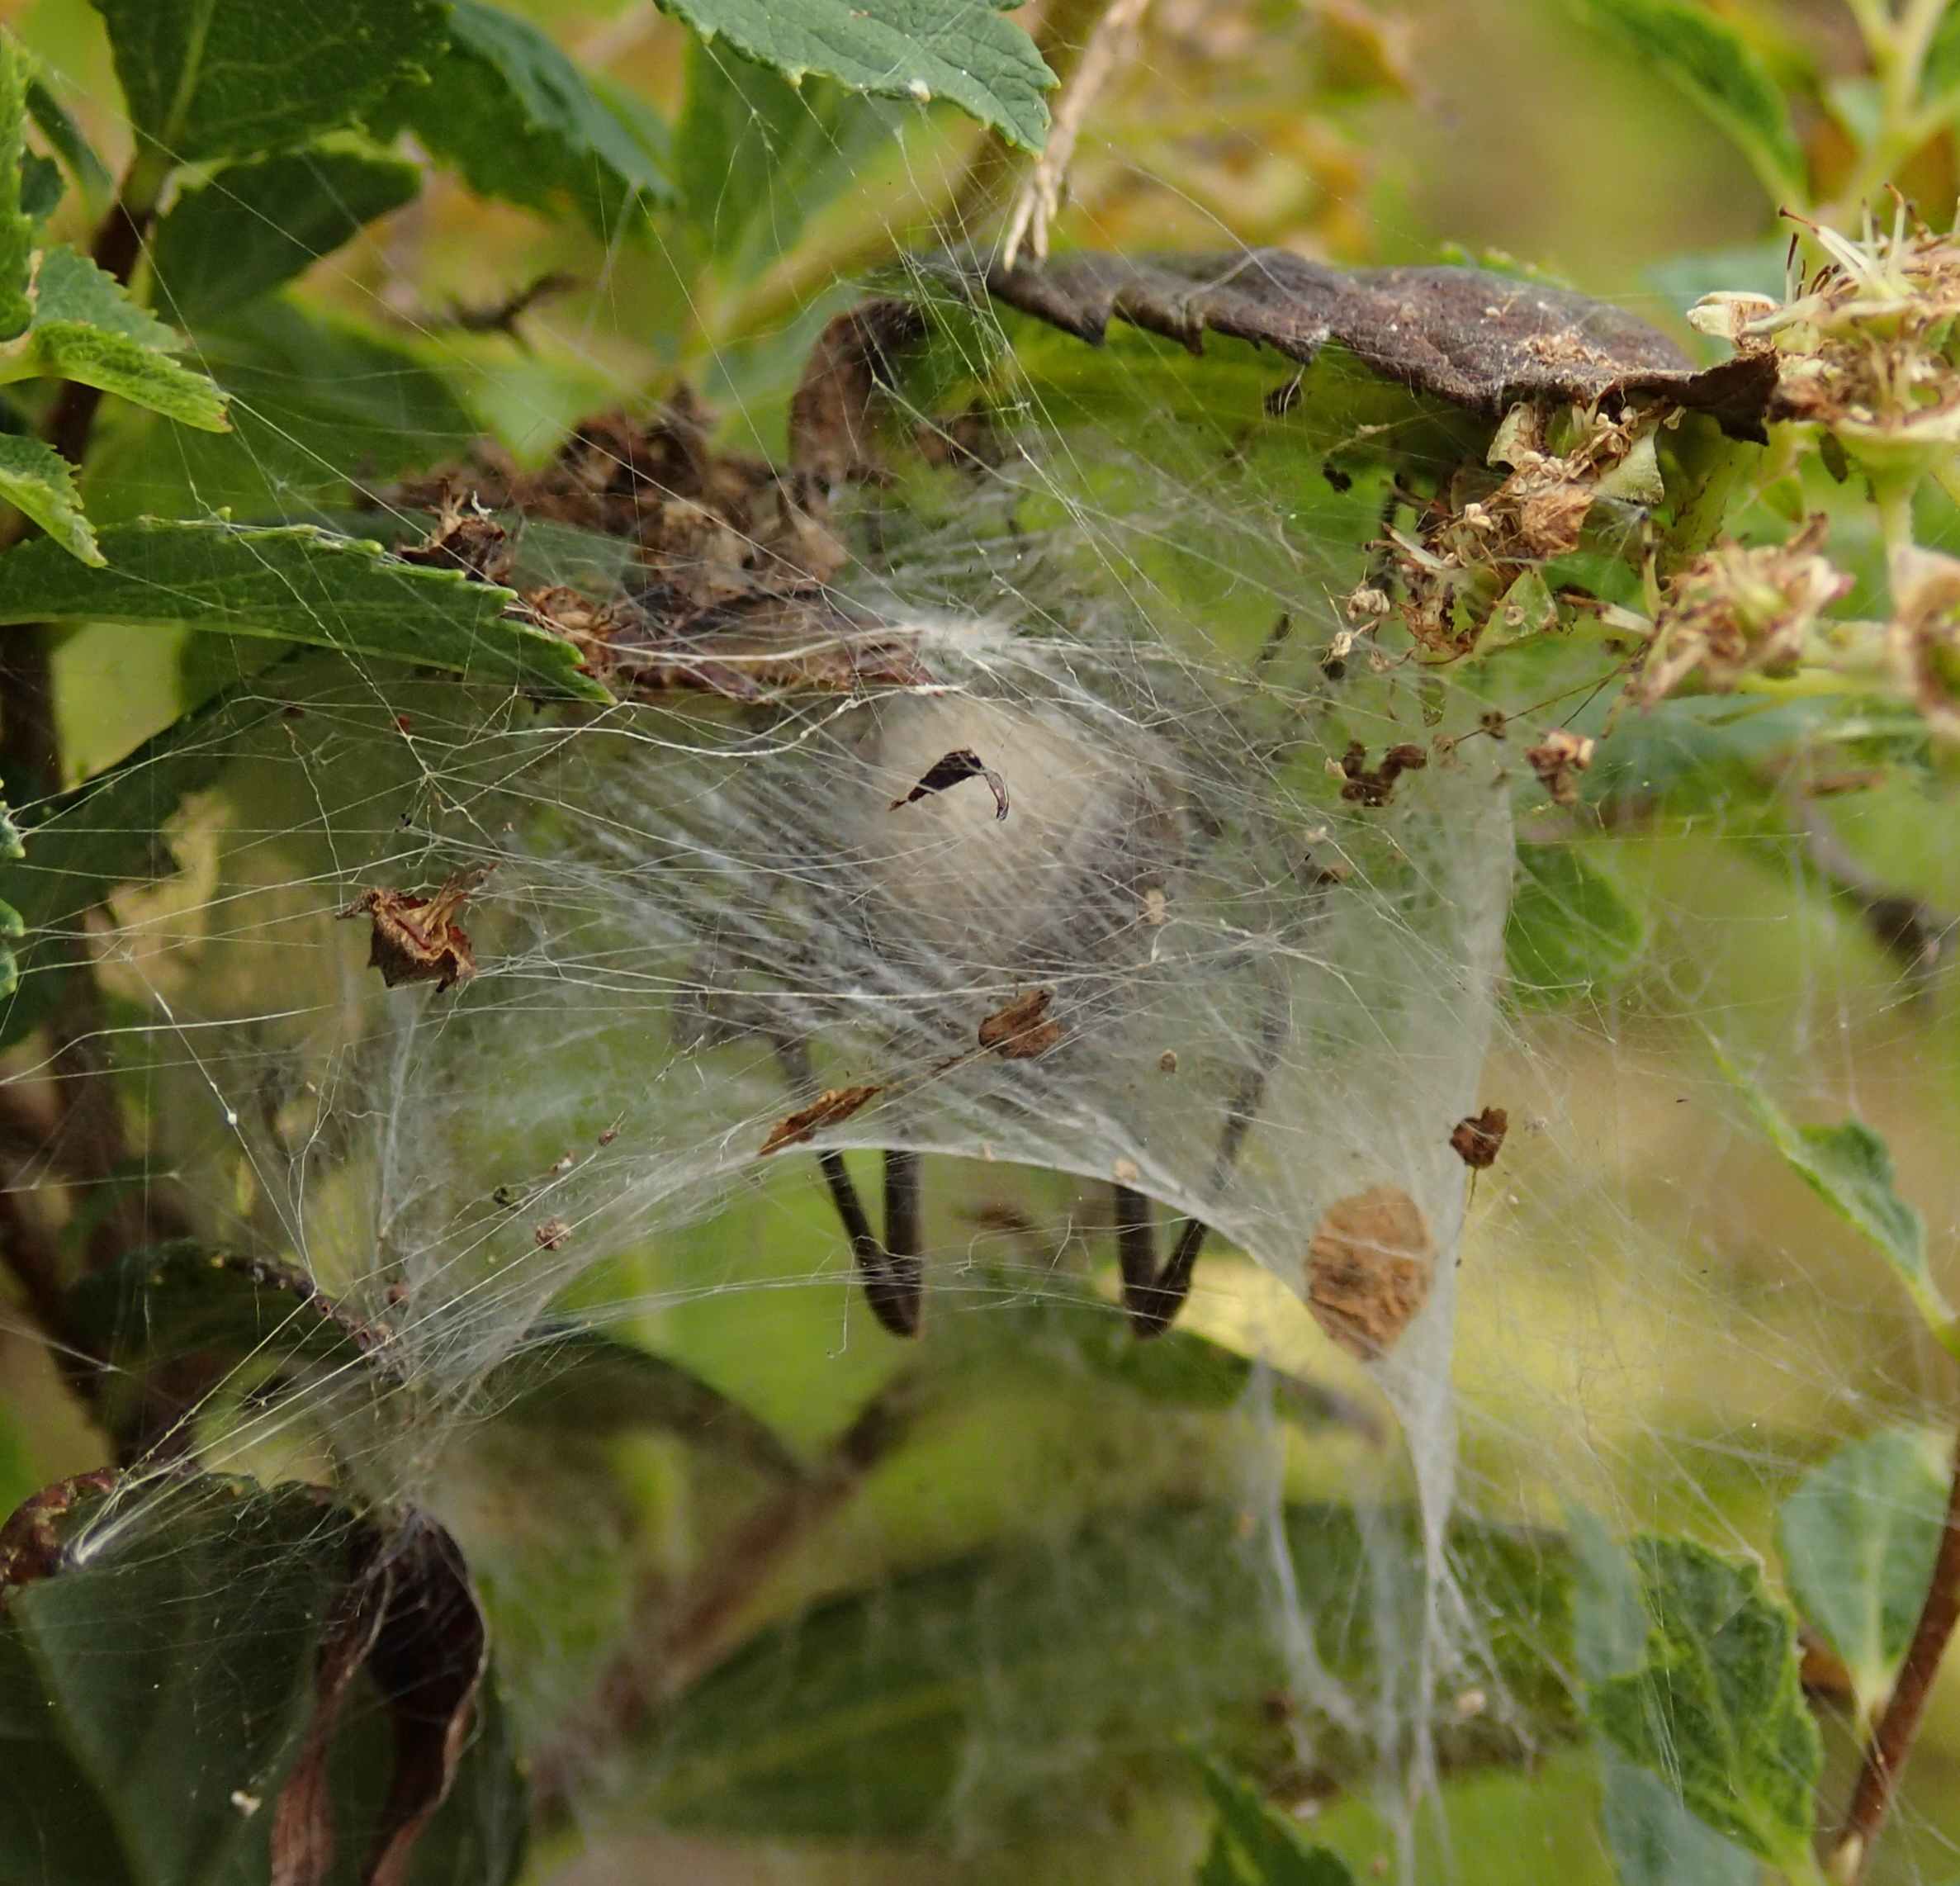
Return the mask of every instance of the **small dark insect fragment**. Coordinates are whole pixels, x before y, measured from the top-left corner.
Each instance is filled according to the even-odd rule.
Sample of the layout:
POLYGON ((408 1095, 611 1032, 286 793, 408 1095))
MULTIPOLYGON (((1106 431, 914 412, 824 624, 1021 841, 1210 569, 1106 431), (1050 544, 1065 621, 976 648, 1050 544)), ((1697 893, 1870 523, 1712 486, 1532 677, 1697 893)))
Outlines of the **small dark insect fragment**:
POLYGON ((1371 769, 1367 764, 1366 749, 1359 741, 1350 743, 1339 762, 1339 770, 1346 781, 1341 790, 1342 799, 1376 808, 1389 804, 1396 783, 1403 773, 1421 770, 1427 765, 1427 755, 1421 746, 1404 743, 1387 748, 1379 765, 1371 769))
POLYGON ((812 1104, 787 1116, 773 1127, 760 1149, 759 1156, 766 1155, 787 1146, 807 1142, 821 1130, 849 1118, 883 1089, 878 1084, 867 1084, 824 1090, 812 1104))
POLYGON ((949 751, 934 764, 908 793, 892 801, 889 809, 897 810, 929 794, 942 791, 968 779, 984 779, 992 791, 997 808, 996 821, 1004 821, 1009 815, 1010 805, 1007 790, 1001 774, 987 767, 973 750, 963 748, 949 751))
POLYGON ((452 918, 489 874, 489 867, 473 867, 451 875, 432 897, 424 898, 389 889, 368 889, 337 914, 343 919, 367 915, 372 925, 369 967, 378 969, 387 988, 414 982, 434 981, 438 993, 476 974, 467 933, 452 918))
POLYGON ((1488 1106, 1477 1115, 1464 1117, 1453 1129, 1450 1137, 1451 1147, 1468 1167, 1476 1171, 1490 1168, 1498 1156, 1508 1130, 1508 1121, 1506 1109, 1488 1106))
POLYGON ((1046 1017, 1054 992, 1044 987, 1016 996, 980 1021, 978 1036, 981 1047, 996 1051, 1006 1059, 1033 1059, 1045 1054, 1059 1042, 1065 1032, 1060 1021, 1046 1017))

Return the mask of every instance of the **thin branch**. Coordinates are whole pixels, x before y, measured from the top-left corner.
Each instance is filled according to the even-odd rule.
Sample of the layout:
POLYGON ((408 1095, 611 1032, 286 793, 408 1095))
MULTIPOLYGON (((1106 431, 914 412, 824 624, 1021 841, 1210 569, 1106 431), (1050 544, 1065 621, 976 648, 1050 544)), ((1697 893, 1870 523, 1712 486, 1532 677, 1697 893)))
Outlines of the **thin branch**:
POLYGON ((1831 892, 1857 909, 1872 937, 1898 962, 1907 978, 1923 986, 1939 968, 1960 919, 1943 913, 1917 898, 1883 883, 1867 870, 1842 842, 1825 814, 1809 795, 1797 793, 1792 797, 1792 823, 1802 841, 1806 860, 1831 892))
POLYGON ((1883 1712, 1872 1732, 1840 1835, 1829 1865, 1830 1878, 1839 1886, 1856 1886, 1890 1807, 1949 1638, 1960 1618, 1960 1444, 1957 1444, 1955 1462, 1942 1534, 1932 1576, 1913 1637, 1883 1712))

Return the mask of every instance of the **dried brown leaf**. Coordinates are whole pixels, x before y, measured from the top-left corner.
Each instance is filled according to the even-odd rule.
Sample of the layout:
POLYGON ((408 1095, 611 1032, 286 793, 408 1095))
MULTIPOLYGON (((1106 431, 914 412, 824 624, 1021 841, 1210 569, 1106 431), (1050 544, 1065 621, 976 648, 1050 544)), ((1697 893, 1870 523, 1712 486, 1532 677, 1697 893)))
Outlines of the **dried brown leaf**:
POLYGON ((1388 1186, 1337 1201, 1324 1214, 1310 1242, 1307 1304, 1316 1321, 1332 1340, 1362 1361, 1374 1361, 1388 1351, 1427 1301, 1433 1278, 1435 1249, 1420 1208, 1406 1192, 1388 1186))
POLYGON ((969 748, 953 749, 935 762, 908 792, 891 802, 890 810, 896 810, 968 780, 979 777, 987 784, 995 801, 997 821, 1005 821, 1010 814, 1010 803, 1006 788, 1001 774, 986 766, 976 752, 969 748))
POLYGON ((337 914, 343 919, 366 915, 372 923, 369 967, 378 969, 387 988, 421 981, 435 981, 438 994, 476 974, 469 936, 453 920, 455 913, 489 874, 488 867, 473 867, 452 874, 432 897, 426 898, 389 889, 369 888, 337 914))
POLYGON ((1047 1016, 1054 995, 1052 989, 1039 987, 1016 996, 980 1021, 977 1035, 981 1046, 1010 1059, 1035 1059, 1053 1049, 1063 1037, 1065 1031, 1060 1022, 1047 1016))
POLYGON ((874 400, 879 388, 890 383, 894 355, 924 336, 926 324, 921 310, 909 301, 884 298, 869 301, 831 320, 814 343, 791 403, 788 420, 789 457, 793 470, 826 482, 875 475, 878 468, 872 444, 874 400))
POLYGON ((1568 807, 1579 803, 1578 775, 1590 767, 1595 746, 1594 739, 1560 729, 1552 729, 1541 742, 1526 750, 1525 758, 1555 803, 1568 807))
POLYGON ((773 1127, 760 1149, 759 1156, 765 1156, 784 1147, 811 1141, 818 1131, 848 1119, 883 1090, 879 1084, 866 1084, 823 1090, 811 1104, 785 1116, 773 1127))
POLYGON ((1449 1144, 1465 1165, 1475 1170, 1486 1169, 1494 1163, 1503 1143, 1508 1127, 1508 1111, 1502 1108, 1487 1106, 1476 1114, 1461 1120, 1452 1130, 1449 1144))
POLYGON ((1343 271, 1282 250, 1266 248, 1219 255, 1118 256, 1079 252, 1045 265, 988 269, 983 285, 996 299, 1096 344, 1114 318, 1176 339, 1198 353, 1206 330, 1268 345, 1304 365, 1333 342, 1385 377, 1495 421, 1521 400, 1569 401, 1585 407, 1646 397, 1711 414, 1731 436, 1762 441, 1764 410, 1777 386, 1776 363, 1757 353, 1698 372, 1667 336, 1621 309, 1565 289, 1465 268, 1418 266, 1343 271))

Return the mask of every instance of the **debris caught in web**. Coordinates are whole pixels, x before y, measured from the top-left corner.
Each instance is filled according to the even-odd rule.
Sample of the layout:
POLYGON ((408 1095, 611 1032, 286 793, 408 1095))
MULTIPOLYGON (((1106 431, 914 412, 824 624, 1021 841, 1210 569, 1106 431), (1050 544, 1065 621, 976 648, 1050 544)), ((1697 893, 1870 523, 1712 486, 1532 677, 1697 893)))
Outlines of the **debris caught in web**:
POLYGON ((1377 1360, 1392 1347, 1427 1300, 1433 1277, 1435 1249, 1421 1210, 1408 1193, 1393 1187, 1381 1187, 1337 1201, 1327 1209, 1309 1244, 1308 1306, 1319 1326, 1335 1343, 1364 1362, 1377 1360))
POLYGON ((1010 800, 1005 783, 1000 773, 986 766, 977 753, 966 747, 949 751, 933 764, 911 791, 892 801, 890 809, 894 811, 973 778, 982 779, 987 784, 996 802, 996 821, 1005 821, 1010 814, 1010 800))
POLYGON ((1450 1145, 1466 1166, 1475 1170, 1486 1169, 1495 1162, 1508 1132, 1508 1121, 1507 1110, 1488 1106, 1476 1115, 1466 1116, 1457 1123, 1450 1135, 1450 1145))
POLYGON ((785 1116, 773 1127, 758 1151, 760 1157, 792 1145, 809 1142, 821 1130, 847 1120, 884 1089, 878 1084, 862 1084, 822 1091, 812 1103, 785 1116))
POLYGON ((983 1019, 978 1026, 978 1036, 981 1047, 997 1052, 1004 1059, 1035 1059, 1052 1050, 1063 1038, 1065 1031, 1060 1021, 1048 1016, 1054 991, 1040 987, 1016 997, 983 1019))
POLYGON ((384 888, 369 888, 337 914, 342 920, 367 915, 372 923, 369 967, 378 969, 387 988, 433 980, 438 994, 477 973, 469 936, 453 917, 489 874, 488 866, 477 866, 453 874, 431 898, 384 888))

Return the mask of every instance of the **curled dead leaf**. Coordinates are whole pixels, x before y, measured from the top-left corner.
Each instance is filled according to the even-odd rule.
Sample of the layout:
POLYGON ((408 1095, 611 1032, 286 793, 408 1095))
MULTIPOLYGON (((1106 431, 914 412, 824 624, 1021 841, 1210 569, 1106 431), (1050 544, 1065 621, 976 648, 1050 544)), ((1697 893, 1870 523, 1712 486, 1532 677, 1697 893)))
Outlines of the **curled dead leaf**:
POLYGON ((1309 1244, 1308 1306, 1316 1321, 1332 1340, 1361 1361, 1375 1361, 1390 1348, 1427 1301, 1433 1278, 1435 1251, 1423 1215, 1408 1193, 1394 1187, 1379 1187, 1336 1201, 1324 1213, 1309 1244))
POLYGON ((1525 758, 1555 803, 1565 806, 1575 805, 1579 798, 1576 775, 1590 767, 1594 751, 1595 740, 1562 729, 1552 729, 1541 742, 1526 750, 1525 758))
POLYGON ((998 772, 987 767, 972 749, 962 748, 949 751, 934 764, 909 791, 890 803, 892 811, 971 779, 980 778, 987 783, 995 799, 997 821, 1004 821, 1009 817, 1010 802, 1005 782, 998 772))
POLYGON ((1387 749, 1379 766, 1369 767, 1364 746, 1357 742, 1351 743, 1337 764, 1337 773, 1344 780, 1341 794, 1342 799, 1376 808, 1390 803, 1396 783, 1404 772, 1421 770, 1427 765, 1427 755, 1421 746, 1404 743, 1387 749))
POLYGON ((811 1104, 785 1116, 773 1127, 760 1149, 759 1156, 765 1156, 784 1147, 809 1142, 820 1130, 850 1117, 884 1089, 875 1083, 823 1090, 811 1104))
POLYGON ((1047 1017, 1054 992, 1040 987, 1016 996, 981 1021, 977 1035, 981 1046, 1010 1059, 1034 1059, 1048 1052, 1063 1039, 1065 1031, 1060 1021, 1047 1017))
POLYGON ((479 865, 452 874, 433 896, 426 898, 390 889, 369 888, 337 914, 343 919, 367 915, 372 922, 370 967, 378 969, 387 988, 423 981, 435 981, 438 994, 476 974, 469 936, 454 920, 455 914, 489 875, 489 867, 479 865))
POLYGON ((1509 1123, 1506 1109, 1488 1106, 1477 1114, 1461 1120, 1450 1135, 1450 1145, 1466 1166, 1475 1170, 1486 1169, 1494 1163, 1503 1143, 1509 1123))
POLYGON ((791 403, 788 421, 790 461, 793 469, 827 482, 874 474, 877 462, 871 443, 873 403, 878 388, 890 382, 895 355, 924 335, 926 325, 921 311, 909 301, 886 298, 870 301, 835 318, 826 326, 812 348, 791 403))

